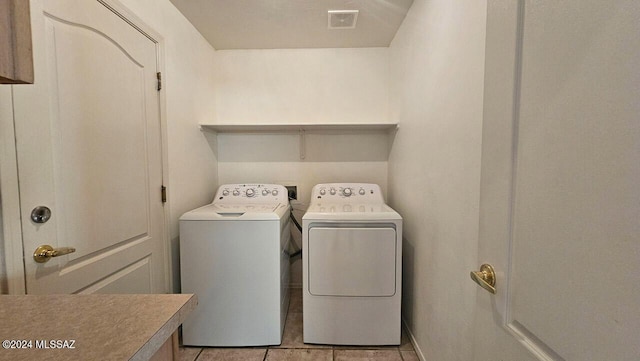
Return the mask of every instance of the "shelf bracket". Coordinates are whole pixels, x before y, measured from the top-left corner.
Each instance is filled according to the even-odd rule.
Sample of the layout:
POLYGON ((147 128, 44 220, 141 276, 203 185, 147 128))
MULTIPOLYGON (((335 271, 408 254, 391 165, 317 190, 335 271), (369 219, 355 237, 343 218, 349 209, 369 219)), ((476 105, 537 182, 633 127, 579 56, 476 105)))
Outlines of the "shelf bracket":
POLYGON ((305 151, 306 153, 306 149, 305 130, 300 128, 299 133, 300 138, 299 145, 300 159, 303 160, 304 160, 306 156, 305 151))

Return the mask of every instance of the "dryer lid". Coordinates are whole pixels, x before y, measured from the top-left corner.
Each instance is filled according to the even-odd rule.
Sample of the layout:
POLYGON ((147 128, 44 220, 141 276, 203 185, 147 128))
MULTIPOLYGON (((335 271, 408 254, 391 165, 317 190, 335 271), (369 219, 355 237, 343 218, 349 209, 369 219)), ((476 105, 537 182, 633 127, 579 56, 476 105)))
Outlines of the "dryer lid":
POLYGON ((318 202, 310 205, 302 220, 319 220, 340 221, 344 220, 355 221, 377 221, 384 220, 391 221, 402 220, 402 217, 394 210, 386 204, 354 204, 326 203, 318 202))

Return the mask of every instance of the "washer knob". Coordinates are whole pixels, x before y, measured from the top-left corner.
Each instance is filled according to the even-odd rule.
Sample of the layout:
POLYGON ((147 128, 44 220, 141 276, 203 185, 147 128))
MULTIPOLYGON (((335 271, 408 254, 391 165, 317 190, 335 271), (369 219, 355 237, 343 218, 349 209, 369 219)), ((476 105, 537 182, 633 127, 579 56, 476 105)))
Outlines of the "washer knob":
POLYGON ((331 188, 330 190, 330 194, 333 195, 337 194, 336 193, 336 192, 335 188, 331 188))
POLYGON ((233 191, 233 195, 235 196, 239 196, 240 195, 240 191, 236 189, 236 190, 233 191))
POLYGON ((222 195, 224 196, 228 196, 229 194, 229 190, 225 189, 224 191, 223 189, 222 195))
POLYGON ((320 195, 325 195, 326 194, 326 190, 324 188, 320 190, 320 195))
POLYGON ((251 197, 255 196, 255 190, 250 188, 251 189, 247 189, 245 193, 247 197, 251 197))
POLYGON ((277 191, 279 190, 274 189, 271 193, 273 194, 271 195, 277 196, 279 192, 277 191))
POLYGON ((360 188, 359 193, 361 195, 365 195, 365 190, 362 188, 360 188))
POLYGON ((342 192, 345 197, 348 197, 352 195, 352 190, 349 188, 344 188, 342 192))
POLYGON ((262 195, 265 196, 267 196, 269 194, 269 190, 265 189, 262 191, 262 195))

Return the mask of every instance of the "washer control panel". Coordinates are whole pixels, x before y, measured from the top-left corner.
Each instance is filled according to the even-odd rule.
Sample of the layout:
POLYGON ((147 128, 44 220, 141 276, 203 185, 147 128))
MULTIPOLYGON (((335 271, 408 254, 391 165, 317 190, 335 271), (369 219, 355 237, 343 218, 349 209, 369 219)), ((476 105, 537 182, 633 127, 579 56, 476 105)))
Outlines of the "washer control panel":
POLYGON ((259 203, 288 203, 288 194, 286 189, 283 185, 269 184, 224 184, 226 185, 221 185, 216 193, 213 203, 222 204, 227 204, 232 203, 236 204, 259 203))
POLYGON ((320 200, 329 201, 335 201, 355 203, 370 203, 385 202, 380 188, 377 184, 363 183, 327 183, 314 186, 312 193, 311 202, 320 200))

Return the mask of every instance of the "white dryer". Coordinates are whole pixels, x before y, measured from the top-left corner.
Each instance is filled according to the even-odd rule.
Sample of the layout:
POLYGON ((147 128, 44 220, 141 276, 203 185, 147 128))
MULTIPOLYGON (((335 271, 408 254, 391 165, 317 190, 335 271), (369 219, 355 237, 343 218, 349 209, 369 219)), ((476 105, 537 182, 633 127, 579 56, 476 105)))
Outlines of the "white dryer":
POLYGON ((180 219, 180 252, 182 293, 196 293, 199 304, 183 324, 183 345, 202 346, 243 346, 276 345, 281 343, 289 300, 289 262, 288 245, 290 240, 289 219, 290 208, 286 188, 280 185, 264 184, 230 184, 220 186, 212 204, 185 213, 180 219))
POLYGON ((394 345, 400 343, 401 325, 402 217, 385 203, 379 186, 374 184, 348 183, 317 184, 313 189, 309 208, 303 218, 303 339, 305 343, 356 345, 394 345))

